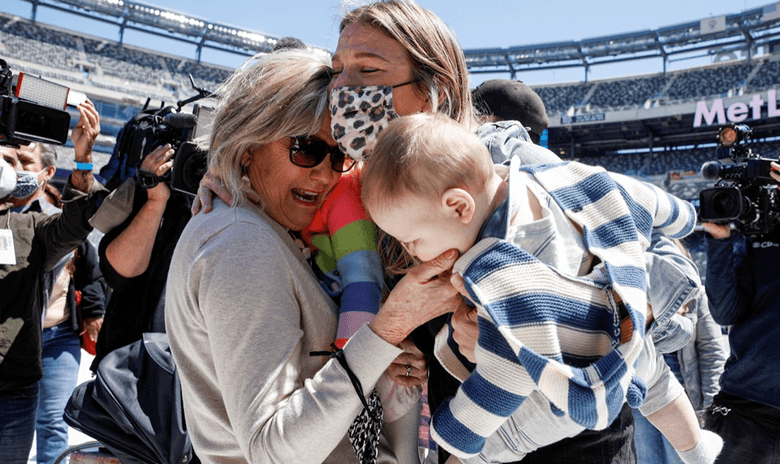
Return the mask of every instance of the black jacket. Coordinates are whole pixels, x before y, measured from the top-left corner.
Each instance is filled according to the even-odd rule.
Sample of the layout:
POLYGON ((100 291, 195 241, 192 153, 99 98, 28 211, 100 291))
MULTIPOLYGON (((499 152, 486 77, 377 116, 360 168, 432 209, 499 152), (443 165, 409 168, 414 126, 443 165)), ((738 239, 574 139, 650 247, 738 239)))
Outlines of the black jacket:
POLYGON ((87 239, 77 249, 75 255, 75 270, 68 289, 67 304, 70 315, 71 327, 75 332, 80 332, 83 319, 103 318, 110 291, 108 286, 100 271, 97 250, 87 239), (77 307, 76 300, 76 290, 81 292, 80 312, 77 307))
POLYGON ((769 234, 761 237, 752 236, 746 237, 735 231, 729 239, 717 240, 707 234, 707 248, 706 289, 711 313, 714 320, 724 326, 730 326, 729 334, 730 356, 727 361, 720 382, 722 392, 780 409, 780 377, 775 369, 780 363, 780 346, 777 340, 780 333, 780 235, 780 228, 769 234))
POLYGON ((140 275, 132 278, 126 278, 117 273, 105 257, 106 248, 119 234, 127 228, 147 199, 146 191, 139 187, 135 189, 133 211, 124 223, 109 231, 102 239, 98 248, 101 272, 112 291, 96 347, 96 356, 90 369, 95 373, 100 362, 109 352, 141 339, 145 332, 164 332, 164 325, 162 320, 165 298, 165 287, 169 267, 176 244, 185 226, 191 217, 189 200, 184 194, 173 192, 168 201, 155 240, 148 269, 140 275))
POLYGON ((41 358, 42 340, 42 302, 43 294, 42 283, 44 273, 56 266, 61 259, 83 242, 92 229, 88 221, 96 210, 97 192, 105 189, 96 181, 89 195, 75 190, 68 182, 63 193, 63 214, 51 216, 41 213, 28 213, 20 214, 7 209, 0 210, 0 228, 9 228, 13 234, 16 264, 0 265, 0 393, 25 388, 37 382, 42 376, 41 358))

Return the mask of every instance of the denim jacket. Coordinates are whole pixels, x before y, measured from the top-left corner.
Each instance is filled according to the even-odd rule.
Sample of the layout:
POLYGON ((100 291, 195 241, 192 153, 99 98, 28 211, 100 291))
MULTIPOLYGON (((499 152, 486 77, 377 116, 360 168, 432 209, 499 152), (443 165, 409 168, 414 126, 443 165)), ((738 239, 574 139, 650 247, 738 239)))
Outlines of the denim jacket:
POLYGON ((519 158, 522 165, 556 163, 563 161, 553 152, 532 142, 525 128, 518 121, 501 121, 483 124, 475 133, 487 147, 495 164, 503 164, 515 156, 519 158))
POLYGON ((728 353, 721 331, 721 327, 713 318, 709 310, 709 303, 705 292, 702 288, 693 301, 689 310, 696 313, 697 317, 695 328, 695 338, 676 353, 680 366, 684 386, 694 408, 698 412, 706 410, 712 403, 714 397, 720 389, 719 382, 720 377, 723 372, 728 353))
POLYGON ((654 232, 651 239, 651 244, 645 255, 646 267, 648 275, 648 300, 654 319, 648 330, 648 334, 653 340, 656 350, 663 354, 680 350, 692 340, 697 316, 695 308, 691 308, 683 315, 677 313, 678 310, 693 300, 699 293, 701 286, 698 271, 694 263, 681 254, 674 242, 658 233, 654 232))

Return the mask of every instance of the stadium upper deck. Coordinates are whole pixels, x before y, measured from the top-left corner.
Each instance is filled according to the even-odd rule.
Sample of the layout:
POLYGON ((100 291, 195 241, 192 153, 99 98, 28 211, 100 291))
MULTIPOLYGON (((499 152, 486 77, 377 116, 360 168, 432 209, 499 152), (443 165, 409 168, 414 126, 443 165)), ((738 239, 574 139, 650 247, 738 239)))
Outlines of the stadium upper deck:
MULTIPOLYGON (((779 127, 771 110, 776 107, 776 91, 780 78, 780 55, 775 55, 780 41, 780 16, 768 14, 766 7, 737 14, 648 31, 570 42, 484 50, 465 50, 471 73, 504 71, 514 73, 525 70, 578 66, 585 68, 610 62, 661 56, 664 64, 669 57, 693 53, 722 54, 741 52, 749 59, 731 60, 698 68, 605 80, 533 86, 543 99, 551 117, 550 146, 564 157, 592 156, 627 148, 662 148, 711 142, 715 124, 729 121, 733 105, 739 120, 742 106, 745 122, 755 125, 758 138, 776 134, 779 127), (762 101, 758 119, 751 103, 757 94, 762 101), (693 127, 699 110, 699 127, 693 127)), ((214 88, 230 74, 231 68, 199 62, 198 57, 188 58, 121 44, 117 42, 0 13, 0 54, 11 63, 15 71, 24 71, 56 80, 88 94, 100 103, 108 135, 116 135, 119 126, 140 108, 147 97, 171 103, 194 94, 187 77, 190 73, 201 87, 214 88)), ((113 0, 29 0, 35 8, 45 6, 117 24, 117 28, 131 28, 245 55, 267 50, 277 40, 262 33, 235 29, 199 18, 146 4, 113 0)))

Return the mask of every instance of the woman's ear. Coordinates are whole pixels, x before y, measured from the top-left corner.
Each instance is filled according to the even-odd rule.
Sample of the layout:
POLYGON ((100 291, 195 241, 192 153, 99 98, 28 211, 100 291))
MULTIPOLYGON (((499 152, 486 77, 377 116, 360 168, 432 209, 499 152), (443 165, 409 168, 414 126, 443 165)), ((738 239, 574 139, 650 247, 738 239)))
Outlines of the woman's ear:
POLYGON ((254 151, 250 152, 246 152, 241 156, 239 161, 241 170, 242 173, 246 174, 248 171, 248 169, 252 162, 254 157, 254 151))
POLYGON ((468 224, 474 219, 475 211, 475 200, 469 192, 460 188, 451 188, 443 193, 441 203, 442 207, 455 216, 464 224, 468 224))
POLYGON ((50 166, 44 169, 44 182, 48 182, 49 181, 53 178, 56 173, 56 166, 50 166))

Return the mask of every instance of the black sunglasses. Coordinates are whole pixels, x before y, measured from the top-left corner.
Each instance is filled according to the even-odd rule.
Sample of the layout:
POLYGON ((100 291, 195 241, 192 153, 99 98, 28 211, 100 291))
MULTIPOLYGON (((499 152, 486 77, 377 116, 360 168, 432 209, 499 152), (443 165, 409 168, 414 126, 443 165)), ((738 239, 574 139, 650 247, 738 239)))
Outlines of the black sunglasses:
POLYGON ((333 147, 329 147, 325 142, 312 136, 297 136, 291 137, 290 154, 290 160, 294 165, 305 168, 312 168, 318 166, 329 154, 333 171, 342 173, 350 171, 356 164, 355 160, 346 156, 337 146, 333 147))

